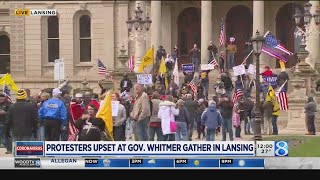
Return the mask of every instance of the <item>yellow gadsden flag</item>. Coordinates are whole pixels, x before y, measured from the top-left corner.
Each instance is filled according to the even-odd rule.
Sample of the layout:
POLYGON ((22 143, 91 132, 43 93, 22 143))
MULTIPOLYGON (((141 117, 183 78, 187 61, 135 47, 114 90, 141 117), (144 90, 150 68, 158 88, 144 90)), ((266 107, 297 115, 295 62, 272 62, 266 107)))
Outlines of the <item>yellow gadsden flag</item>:
POLYGON ((105 129, 108 136, 110 138, 113 140, 113 125, 112 112, 112 108, 111 97, 112 93, 110 89, 105 96, 104 100, 102 102, 100 105, 100 107, 96 115, 96 118, 102 118, 105 123, 105 129))
POLYGON ((154 47, 152 46, 147 52, 144 56, 141 61, 141 63, 138 70, 139 73, 143 73, 144 72, 144 68, 150 65, 153 65, 154 59, 154 47))
POLYGON ((7 85, 11 87, 11 89, 17 92, 18 92, 19 89, 12 78, 10 74, 7 73, 7 74, 3 76, 0 80, 0 85, 3 86, 6 84, 7 85))
POLYGON ((159 71, 157 71, 161 74, 166 74, 167 70, 165 63, 164 57, 162 57, 160 64, 159 71))
POLYGON ((160 64, 160 66, 158 71, 160 74, 164 74, 165 76, 165 85, 167 89, 168 87, 168 81, 167 76, 166 72, 167 74, 167 69, 165 63, 164 57, 162 57, 160 64))

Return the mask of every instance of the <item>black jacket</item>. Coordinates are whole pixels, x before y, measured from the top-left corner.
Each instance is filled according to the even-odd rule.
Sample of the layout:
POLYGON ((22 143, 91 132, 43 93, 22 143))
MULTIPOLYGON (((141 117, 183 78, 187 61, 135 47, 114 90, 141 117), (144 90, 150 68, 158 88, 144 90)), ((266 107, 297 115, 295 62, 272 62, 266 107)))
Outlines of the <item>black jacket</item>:
POLYGON ((232 83, 232 81, 230 77, 226 76, 222 76, 221 79, 221 80, 224 84, 225 89, 231 91, 234 87, 232 83))
MULTIPOLYGON (((287 73, 285 72, 280 72, 278 76, 277 81, 278 86, 284 85, 282 84, 287 80, 289 81, 289 77, 287 73)), ((284 86, 285 90, 286 91, 287 91, 288 85, 288 81, 284 86)))
MULTIPOLYGON (((8 110, 10 106, 10 105, 6 100, 1 103, 0 104, 0 111, 8 112, 8 110)), ((1 116, 0 114, 0 125, 4 125, 6 117, 6 114, 2 114, 1 116)))
POLYGON ((167 55, 165 49, 161 48, 163 49, 158 49, 156 55, 156 60, 159 61, 162 59, 163 56, 165 58, 167 55))
POLYGON ((220 110, 220 111, 222 118, 230 119, 231 121, 232 117, 232 113, 233 107, 234 105, 232 101, 230 99, 229 101, 221 100, 221 102, 219 102, 218 107, 220 110))
POLYGON ((121 92, 127 91, 125 92, 130 92, 131 89, 133 85, 132 86, 132 81, 130 79, 126 78, 125 78, 121 80, 120 85, 121 92), (128 86, 124 87, 125 83, 126 80, 127 81, 127 85, 128 86))
POLYGON ((101 134, 105 129, 105 123, 102 119, 98 118, 91 118, 87 121, 90 123, 92 123, 91 129, 90 130, 86 128, 85 127, 89 126, 86 120, 84 119, 80 119, 75 122, 75 127, 79 129, 79 132, 78 141, 100 141, 101 139, 101 134))
POLYGON ((14 137, 30 137, 33 135, 35 135, 38 129, 38 117, 37 108, 31 103, 25 100, 17 100, 17 102, 12 105, 9 109, 7 113, 5 125, 6 125, 6 133, 8 134, 11 129, 14 137))

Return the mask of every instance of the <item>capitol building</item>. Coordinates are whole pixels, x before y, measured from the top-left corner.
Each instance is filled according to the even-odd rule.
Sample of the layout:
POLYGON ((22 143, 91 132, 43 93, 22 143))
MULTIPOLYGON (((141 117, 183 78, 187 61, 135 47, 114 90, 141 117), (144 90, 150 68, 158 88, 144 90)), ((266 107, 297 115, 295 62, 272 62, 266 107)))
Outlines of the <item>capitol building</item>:
MULTIPOLYGON (((293 17, 296 8, 303 10, 306 1, 35 1, 5 1, 0 2, 0 76, 7 73, 11 73, 12 77, 20 88, 28 88, 33 92, 45 88, 58 87, 58 82, 54 80, 54 59, 63 59, 65 64, 65 75, 69 80, 73 88, 79 88, 84 78, 95 92, 101 92, 97 82, 102 78, 98 73, 97 59, 101 60, 108 70, 112 71, 122 66, 118 59, 122 45, 129 59, 131 53, 135 52, 135 65, 139 64, 141 58, 150 47, 154 46, 155 52, 161 44, 166 50, 170 54, 176 44, 180 50, 179 55, 179 64, 192 62, 187 52, 196 44, 201 48, 201 62, 207 62, 207 47, 211 39, 218 47, 221 19, 225 22, 226 40, 230 37, 235 37, 238 50, 236 54, 236 64, 241 64, 245 56, 244 50, 245 42, 249 41, 253 34, 258 30, 263 34, 269 31, 277 37, 285 47, 294 53, 299 45, 295 41, 294 33, 296 26, 293 17), (141 7, 144 16, 150 17, 151 22, 149 30, 143 29, 147 36, 145 40, 130 40, 127 22, 128 18, 134 17, 137 6, 141 7), (15 10, 28 9, 34 10, 53 9, 57 11, 57 16, 15 16, 15 10)), ((307 38, 307 49, 310 54, 307 62, 314 68, 320 61, 320 41, 318 33, 311 33, 307 38)), ((269 65, 273 69, 279 68, 278 60, 264 55, 261 58, 261 66, 269 65)), ((319 5, 319 1, 309 1, 312 5, 311 12, 315 11, 319 5)), ((286 63, 287 68, 291 68, 298 62, 295 58, 286 63)), ((319 26, 310 23, 311 29, 319 30, 319 26)))

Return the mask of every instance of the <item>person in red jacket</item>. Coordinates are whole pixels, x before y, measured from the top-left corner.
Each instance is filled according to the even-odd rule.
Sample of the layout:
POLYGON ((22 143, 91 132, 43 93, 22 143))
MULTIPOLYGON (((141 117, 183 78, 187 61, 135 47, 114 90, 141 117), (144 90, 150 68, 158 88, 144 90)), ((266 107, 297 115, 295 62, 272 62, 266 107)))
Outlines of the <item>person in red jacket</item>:
POLYGON ((273 74, 273 73, 269 66, 265 66, 264 71, 259 75, 266 76, 272 76, 273 74))

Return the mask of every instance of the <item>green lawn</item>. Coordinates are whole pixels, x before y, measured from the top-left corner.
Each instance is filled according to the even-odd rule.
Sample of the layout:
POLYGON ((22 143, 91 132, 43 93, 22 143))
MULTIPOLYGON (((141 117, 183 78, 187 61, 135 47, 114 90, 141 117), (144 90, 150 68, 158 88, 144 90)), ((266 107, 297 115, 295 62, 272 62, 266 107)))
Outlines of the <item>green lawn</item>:
POLYGON ((265 141, 275 141, 279 140, 284 141, 288 141, 289 143, 289 157, 320 157, 320 137, 318 136, 272 136, 270 137, 266 137, 262 139, 265 141))

